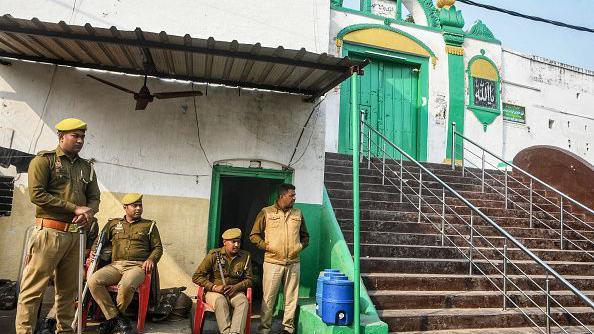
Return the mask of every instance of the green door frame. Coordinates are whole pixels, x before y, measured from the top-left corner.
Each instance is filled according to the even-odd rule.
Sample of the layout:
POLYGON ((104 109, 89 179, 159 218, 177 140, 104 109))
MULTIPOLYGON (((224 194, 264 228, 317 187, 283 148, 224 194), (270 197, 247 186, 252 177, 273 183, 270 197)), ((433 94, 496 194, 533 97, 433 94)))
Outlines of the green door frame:
MULTIPOLYGON (((374 59, 383 61, 413 65, 419 68, 417 107, 418 115, 417 122, 417 149, 416 156, 419 161, 427 161, 428 129, 428 114, 429 92, 429 58, 427 57, 387 50, 365 45, 357 45, 346 42, 343 45, 342 56, 374 59), (423 106, 422 99, 425 96, 426 102, 423 106)), ((350 101, 350 96, 343 96, 343 91, 341 88, 341 102, 339 114, 339 130, 348 128, 348 120, 346 119, 350 114, 350 110, 342 105, 342 101, 350 101)), ((350 153, 350 149, 344 147, 340 148, 340 139, 339 141, 339 152, 344 153, 350 153)))
POLYGON ((220 190, 222 176, 230 176, 256 178, 281 180, 285 183, 291 183, 293 178, 293 171, 289 170, 258 169, 254 168, 246 168, 218 165, 214 165, 213 170, 211 188, 210 204, 209 209, 209 221, 207 241, 207 250, 217 247, 219 236, 219 226, 221 198, 222 194, 220 190))

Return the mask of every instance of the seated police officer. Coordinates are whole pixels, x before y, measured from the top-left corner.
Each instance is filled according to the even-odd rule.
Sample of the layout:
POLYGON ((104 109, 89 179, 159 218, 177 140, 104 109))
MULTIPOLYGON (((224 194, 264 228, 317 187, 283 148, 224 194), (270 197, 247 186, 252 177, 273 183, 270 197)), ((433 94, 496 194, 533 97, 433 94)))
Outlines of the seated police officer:
POLYGON ((249 303, 245 293, 252 284, 251 256, 248 251, 240 250, 241 242, 241 229, 233 228, 224 232, 222 236, 223 242, 223 247, 211 250, 201 263, 194 274, 192 279, 195 284, 204 287, 206 292, 205 299, 208 304, 214 307, 217 322, 220 333, 227 334, 243 334, 249 308, 249 303), (230 316, 230 307, 234 309, 230 316))
POLYGON ((122 202, 125 213, 123 218, 110 219, 102 231, 105 235, 105 240, 112 245, 112 263, 93 273, 88 282, 91 294, 101 309, 106 319, 98 328, 98 334, 105 334, 117 331, 126 334, 134 332, 129 320, 124 316, 124 312, 130 303, 137 288, 144 280, 145 274, 151 272, 162 255, 163 251, 159 233, 154 221, 141 218, 143 207, 141 194, 133 193, 124 196, 122 202), (115 306, 110 296, 107 287, 118 283, 118 291, 115 306))

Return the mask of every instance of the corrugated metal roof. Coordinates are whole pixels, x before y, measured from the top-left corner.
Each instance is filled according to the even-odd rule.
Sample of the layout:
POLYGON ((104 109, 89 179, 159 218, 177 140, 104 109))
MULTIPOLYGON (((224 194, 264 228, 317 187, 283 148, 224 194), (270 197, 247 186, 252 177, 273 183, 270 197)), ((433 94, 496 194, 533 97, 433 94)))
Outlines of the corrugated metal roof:
POLYGON ((113 27, 106 29, 93 27, 88 23, 83 26, 69 25, 62 21, 55 23, 42 22, 35 18, 28 20, 14 18, 9 15, 0 16, 0 56, 65 65, 144 75, 201 82, 302 94, 314 98, 321 96, 347 78, 353 66, 363 67, 366 63, 306 51, 285 49, 281 46, 274 48, 263 47, 259 44, 242 44, 235 41, 230 42, 216 41, 212 38, 204 39, 169 35, 163 31, 159 33, 145 32, 138 28, 134 31, 121 31, 113 27))

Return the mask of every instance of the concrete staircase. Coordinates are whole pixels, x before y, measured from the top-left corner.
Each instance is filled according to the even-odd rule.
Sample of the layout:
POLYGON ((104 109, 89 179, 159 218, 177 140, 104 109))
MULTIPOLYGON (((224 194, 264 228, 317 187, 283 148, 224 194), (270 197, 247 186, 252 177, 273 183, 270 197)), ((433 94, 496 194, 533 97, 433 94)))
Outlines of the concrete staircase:
MULTIPOLYGON (((361 245, 361 269, 363 280, 382 319, 394 333, 535 333, 539 332, 526 316, 509 301, 507 311, 502 311, 503 297, 495 286, 503 287, 502 275, 496 269, 503 270, 502 256, 489 243, 501 250, 505 240, 490 225, 475 217, 474 226, 486 238, 476 238, 476 247, 485 255, 486 259, 475 252, 474 259, 476 265, 473 276, 469 275, 469 262, 459 251, 468 252, 468 237, 470 228, 451 212, 445 216, 453 224, 445 229, 453 244, 447 241, 443 247, 438 229, 426 220, 418 221, 418 210, 406 200, 399 204, 399 191, 391 184, 382 185, 381 173, 373 167, 369 170, 365 161, 360 165, 361 245), (481 268, 487 275, 481 274, 477 268, 481 268)), ((460 170, 452 171, 448 165, 424 164, 433 172, 495 221, 589 297, 594 300, 594 259, 584 252, 567 245, 568 250, 560 250, 559 235, 536 222, 530 229, 528 214, 517 208, 506 210, 500 196, 488 189, 482 194, 479 180, 468 176, 462 177, 460 170)), ((522 289, 524 293, 508 284, 509 294, 515 303, 540 326, 545 326, 545 317, 527 297, 531 298, 544 310, 546 303, 545 295, 535 284, 545 287, 545 271, 518 249, 510 246, 508 256, 528 277, 514 268, 508 269, 510 279, 522 289)), ((325 184, 339 223, 348 243, 352 246, 352 156, 326 153, 325 184)), ((568 310, 588 326, 594 326, 594 312, 556 280, 550 279, 551 294, 568 310)), ((425 197, 429 204, 423 204, 423 212, 437 225, 442 221, 431 209, 441 213, 441 186, 423 174, 423 184, 440 197, 425 197)), ((551 312, 568 333, 588 333, 558 308, 553 307, 551 312)), ((464 220, 470 221, 470 210, 459 200, 446 192, 446 200, 464 220)), ((566 223, 594 241, 594 232, 584 230, 582 225, 569 221, 566 223)), ((551 227, 559 228, 559 223, 536 211, 535 214, 551 227)), ((404 162, 405 168, 418 178, 419 168, 409 162, 404 162)), ((529 191, 510 181, 509 186, 527 197, 529 191)), ((405 175, 406 182, 414 189, 418 189, 418 182, 405 175)), ((574 241, 586 250, 594 251, 588 242, 574 241)), ((527 205, 518 195, 510 195, 521 206, 527 205)), ((400 170, 396 164, 386 162, 393 171, 400 170)), ((569 239, 577 238, 571 231, 564 234, 569 239)), ((592 221, 591 217, 580 215, 581 220, 592 221)), ((413 191, 405 187, 404 193, 412 195, 413 191)), ((393 177, 391 181, 398 185, 400 179, 393 177)), ((545 196, 550 196, 543 190, 536 190, 545 196)), ((550 197, 557 204, 559 199, 550 197)), ((563 332, 557 328, 554 333, 563 332)), ((539 202, 544 207, 548 204, 539 202)))

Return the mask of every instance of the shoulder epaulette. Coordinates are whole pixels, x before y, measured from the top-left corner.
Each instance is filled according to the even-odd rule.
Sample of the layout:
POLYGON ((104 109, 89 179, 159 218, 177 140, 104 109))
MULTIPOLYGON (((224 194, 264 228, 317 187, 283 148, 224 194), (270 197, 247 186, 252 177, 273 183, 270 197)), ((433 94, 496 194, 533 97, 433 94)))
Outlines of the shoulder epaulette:
POLYGON ((40 156, 42 156, 50 154, 54 154, 56 152, 52 150, 50 151, 44 150, 39 152, 35 155, 40 156))

